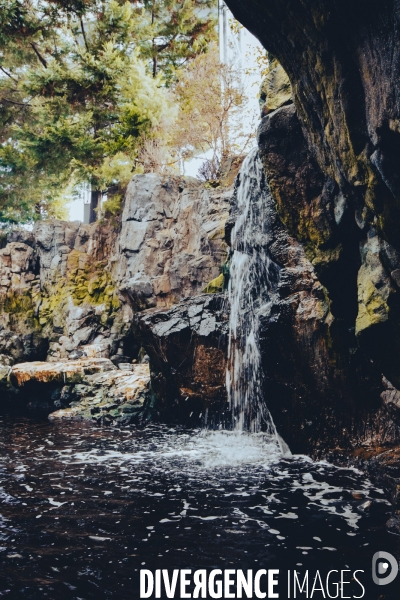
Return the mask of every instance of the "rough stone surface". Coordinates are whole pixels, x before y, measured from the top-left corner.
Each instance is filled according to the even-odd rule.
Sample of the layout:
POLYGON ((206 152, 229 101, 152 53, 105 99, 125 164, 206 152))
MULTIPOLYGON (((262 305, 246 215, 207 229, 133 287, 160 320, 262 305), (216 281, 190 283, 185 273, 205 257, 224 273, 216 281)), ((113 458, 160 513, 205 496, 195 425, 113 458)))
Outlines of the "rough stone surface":
POLYGON ((136 422, 142 417, 146 402, 150 397, 149 387, 150 375, 148 364, 133 365, 129 371, 112 370, 95 373, 91 375, 84 374, 78 384, 65 386, 60 390, 58 399, 53 404, 63 405, 68 401, 69 407, 58 410, 49 415, 49 420, 89 420, 106 424, 115 423, 124 424, 136 422))
POLYGON ((398 161, 400 102, 400 66, 399 3, 392 0, 378 2, 355 0, 321 0, 317 2, 286 2, 282 0, 263 2, 259 0, 228 0, 227 4, 242 24, 246 26, 281 63, 289 77, 298 114, 310 148, 323 172, 337 183, 354 210, 356 202, 379 217, 381 231, 389 242, 398 243, 399 199, 398 161))
POLYGON ((66 359, 55 362, 42 362, 36 361, 18 364, 11 367, 0 366, 0 375, 1 409, 11 410, 19 408, 44 411, 48 413, 51 420, 91 420, 105 424, 138 422, 145 417, 146 402, 150 407, 152 395, 150 385, 150 373, 148 364, 121 364, 119 369, 108 358, 85 358, 78 360, 70 360, 66 359))
MULTIPOLYGON (((262 131, 265 136, 272 132, 275 142, 262 138, 261 152, 269 145, 268 163, 276 168, 260 182, 252 177, 251 171, 239 175, 238 184, 244 175, 252 195, 251 206, 243 226, 236 234, 236 247, 247 253, 266 253, 271 261, 269 276, 271 287, 266 292, 266 296, 257 297, 252 310, 259 311, 260 337, 264 383, 264 399, 273 417, 276 427, 293 452, 306 452, 318 455, 337 447, 346 448, 348 452, 355 448, 393 443, 399 440, 399 423, 380 396, 383 391, 381 372, 371 361, 367 349, 361 345, 354 328, 357 311, 357 302, 352 313, 346 311, 346 306, 330 299, 329 289, 321 284, 322 273, 327 283, 333 283, 329 273, 323 270, 315 248, 302 243, 288 229, 296 233, 304 226, 293 208, 293 223, 284 224, 279 205, 280 200, 293 201, 284 207, 290 214, 290 206, 307 210, 308 196, 303 184, 312 183, 312 170, 306 178, 297 164, 302 157, 296 146, 296 138, 279 140, 279 128, 274 128, 273 122, 268 129, 264 119, 262 131), (275 200, 272 193, 280 172, 282 198, 275 200), (294 151, 285 161, 277 159, 281 145, 294 151), (294 179, 299 185, 297 193, 290 188, 294 179)), ((228 242, 232 228, 240 215, 235 192, 226 231, 228 242)), ((271 120, 288 116, 292 119, 291 107, 283 107, 265 118, 271 120)), ((318 214, 317 210, 308 214, 304 227, 314 227, 313 220, 318 214)), ((375 279, 383 295, 386 291, 375 279)), ((316 195, 315 205, 323 200, 316 195)), ((307 153, 302 158, 306 164, 307 153)))
POLYGON ((93 373, 115 370, 116 368, 109 359, 89 359, 84 359, 73 361, 66 360, 57 362, 43 362, 35 361, 27 363, 21 363, 11 367, 11 379, 13 384, 18 387, 21 387, 31 383, 38 383, 42 384, 53 383, 71 383, 79 381, 86 375, 95 374, 93 373))
POLYGON ((295 2, 248 0, 227 0, 228 4, 239 21, 249 29, 279 61, 287 73, 292 87, 294 106, 283 107, 265 117, 260 132, 260 148, 265 168, 281 219, 291 235, 301 242, 321 282, 327 290, 332 314, 343 323, 344 330, 356 330, 357 342, 377 367, 395 386, 400 387, 400 306, 398 288, 400 281, 400 187, 399 180, 400 126, 400 20, 399 3, 392 0, 377 3, 358 0, 322 0, 318 2, 295 2))
POLYGON ((163 179, 155 174, 136 176, 128 186, 122 220, 122 228, 118 243, 118 255, 115 260, 114 277, 119 282, 119 291, 136 311, 153 307, 168 307, 181 299, 201 292, 205 285, 219 275, 226 256, 224 241, 224 225, 227 217, 228 203, 221 193, 217 200, 198 180, 189 178, 175 179, 163 179))
POLYGON ((332 314, 347 321, 349 326, 353 326, 357 313, 357 273, 361 262, 359 249, 360 233, 354 220, 346 211, 347 206, 335 182, 325 178, 308 149, 294 105, 293 104, 281 108, 263 118, 258 132, 260 153, 279 215, 289 234, 300 242, 319 279, 329 292, 332 314))
POLYGON ((3 396, 4 397, 8 395, 11 386, 9 381, 11 372, 11 367, 9 366, 4 365, 0 364, 0 391, 3 396))
POLYGON ((227 407, 227 400, 225 384, 228 312, 225 295, 203 295, 185 300, 168 310, 149 310, 136 316, 136 333, 149 355, 152 374, 152 388, 157 399, 156 410, 161 419, 174 420, 194 425, 222 421, 227 407))
POLYGON ((185 297, 201 292, 209 282, 218 277, 226 257, 224 226, 228 211, 229 198, 222 192, 209 192, 199 181, 188 178, 163 178, 154 174, 134 176, 127 190, 120 231, 104 223, 85 225, 79 222, 50 221, 37 223, 32 232, 14 232, 9 235, 7 244, 0 252, 0 353, 2 364, 38 360, 55 360, 85 357, 111 357, 115 363, 128 361, 137 357, 140 347, 132 336, 130 326, 134 312, 153 307, 168 307, 185 297))
POLYGON ((291 87, 289 79, 282 66, 275 60, 273 61, 269 72, 262 83, 260 93, 261 115, 264 116, 283 106, 292 102, 293 100, 291 87))

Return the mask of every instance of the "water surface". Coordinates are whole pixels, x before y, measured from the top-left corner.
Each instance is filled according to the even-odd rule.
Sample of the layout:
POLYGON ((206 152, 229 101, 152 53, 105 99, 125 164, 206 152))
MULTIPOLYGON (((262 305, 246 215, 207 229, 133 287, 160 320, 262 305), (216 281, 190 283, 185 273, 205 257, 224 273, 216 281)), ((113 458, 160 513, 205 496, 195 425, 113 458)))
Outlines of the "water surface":
POLYGON ((275 444, 264 434, 243 434, 236 432, 209 432, 151 425, 143 429, 102 427, 76 423, 59 424, 14 417, 2 417, 0 421, 0 516, 0 595, 12 598, 96 599, 105 598, 138 598, 139 569, 220 568, 299 570, 363 569, 368 571, 363 580, 368 585, 366 598, 399 598, 393 584, 380 589, 372 585, 370 563, 375 550, 399 552, 397 538, 384 530, 390 509, 382 490, 378 489, 362 474, 352 469, 339 469, 325 463, 314 463, 305 457, 282 458, 275 444))

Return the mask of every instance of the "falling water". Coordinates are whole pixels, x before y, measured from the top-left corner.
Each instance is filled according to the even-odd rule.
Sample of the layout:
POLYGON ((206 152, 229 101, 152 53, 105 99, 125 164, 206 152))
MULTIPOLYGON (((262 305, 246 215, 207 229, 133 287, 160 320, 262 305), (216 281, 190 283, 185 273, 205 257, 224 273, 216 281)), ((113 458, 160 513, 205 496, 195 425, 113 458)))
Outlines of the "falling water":
POLYGON ((259 338, 259 318, 268 312, 271 302, 271 295, 277 268, 268 256, 267 247, 269 237, 265 197, 269 192, 264 182, 265 178, 262 165, 256 148, 246 158, 241 169, 234 197, 234 211, 237 217, 231 236, 231 246, 233 253, 230 269, 230 279, 228 292, 230 304, 230 329, 226 383, 235 429, 256 433, 262 431, 276 435, 276 430, 271 416, 265 404, 263 396, 263 379, 259 338))

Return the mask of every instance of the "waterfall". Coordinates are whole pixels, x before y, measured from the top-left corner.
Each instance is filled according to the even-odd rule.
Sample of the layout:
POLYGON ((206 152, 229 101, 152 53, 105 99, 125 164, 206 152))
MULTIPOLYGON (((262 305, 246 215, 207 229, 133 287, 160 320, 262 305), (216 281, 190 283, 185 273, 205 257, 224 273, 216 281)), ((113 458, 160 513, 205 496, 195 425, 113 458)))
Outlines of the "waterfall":
POLYGON ((228 290, 230 309, 228 364, 226 375, 226 385, 235 429, 256 433, 263 431, 276 436, 276 429, 271 416, 266 406, 263 391, 263 374, 261 358, 259 334, 260 317, 269 313, 274 284, 277 280, 278 267, 271 261, 267 251, 269 237, 265 198, 269 194, 262 165, 257 149, 253 149, 245 160, 240 171, 233 199, 233 215, 236 219, 231 235, 231 247, 233 252, 230 267, 230 278, 228 290))

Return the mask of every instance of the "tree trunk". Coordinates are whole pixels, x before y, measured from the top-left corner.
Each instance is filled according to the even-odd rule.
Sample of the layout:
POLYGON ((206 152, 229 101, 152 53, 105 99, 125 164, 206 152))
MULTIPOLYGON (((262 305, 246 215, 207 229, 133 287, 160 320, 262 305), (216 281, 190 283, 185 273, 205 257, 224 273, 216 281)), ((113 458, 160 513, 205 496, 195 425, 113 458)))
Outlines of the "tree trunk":
POLYGON ((91 193, 91 201, 90 210, 89 223, 93 223, 96 222, 97 218, 97 212, 96 212, 99 206, 102 194, 101 191, 97 190, 92 190, 91 193))

